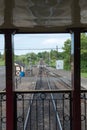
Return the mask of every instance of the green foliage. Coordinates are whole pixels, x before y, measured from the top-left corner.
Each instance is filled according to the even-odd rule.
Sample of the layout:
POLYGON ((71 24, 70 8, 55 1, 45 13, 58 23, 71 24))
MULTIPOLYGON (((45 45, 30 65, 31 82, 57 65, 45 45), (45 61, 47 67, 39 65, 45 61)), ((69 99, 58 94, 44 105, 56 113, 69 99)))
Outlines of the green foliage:
POLYGON ((66 55, 67 52, 68 53, 70 54, 71 48, 71 41, 72 40, 68 39, 64 42, 64 45, 63 49, 66 55))
POLYGON ((63 53, 64 59, 64 69, 66 70, 70 70, 71 66, 70 62, 71 58, 71 40, 69 39, 67 39, 64 44, 63 51, 64 49, 63 53))
POLYGON ((39 52, 38 54, 32 53, 28 53, 25 55, 21 55, 19 56, 15 55, 15 61, 19 61, 25 64, 25 65, 29 65, 30 61, 32 64, 33 65, 37 64, 40 59, 43 59, 45 63, 53 67, 56 67, 56 60, 60 59, 60 60, 64 58, 63 52, 59 52, 55 50, 51 50, 50 52, 45 51, 43 52, 39 52))
POLYGON ((58 51, 54 50, 51 50, 50 54, 50 58, 53 59, 57 59, 58 57, 58 51))
POLYGON ((0 66, 4 66, 5 65, 5 61, 2 54, 0 52, 0 66))
POLYGON ((50 66, 54 68, 56 67, 56 60, 51 60, 50 62, 50 66))
MULTIPOLYGON (((81 36, 81 72, 84 72, 82 73, 87 72, 87 37, 86 33, 82 33, 81 36)), ((67 39, 64 44, 63 50, 65 51, 63 52, 64 58, 64 69, 69 70, 71 65, 70 63, 71 61, 71 40, 69 39, 67 39)))
POLYGON ((87 78, 87 73, 81 73, 81 77, 87 78))
POLYGON ((87 37, 86 33, 82 33, 81 36, 81 49, 83 50, 87 50, 87 37))
POLYGON ((87 37, 86 33, 82 33, 81 36, 81 72, 84 72, 82 73, 87 72, 87 37))
POLYGON ((28 65, 31 61, 33 65, 34 65, 37 59, 37 55, 34 53, 29 53, 25 55, 21 55, 19 56, 15 55, 15 61, 19 61, 24 64, 27 65, 28 65))
POLYGON ((4 66, 5 65, 5 61, 1 59, 3 58, 0 58, 0 59, 0 66, 4 66))
POLYGON ((37 54, 38 59, 41 59, 42 58, 45 62, 46 63, 48 64, 49 62, 49 52, 45 51, 43 52, 41 54, 41 52, 37 54))

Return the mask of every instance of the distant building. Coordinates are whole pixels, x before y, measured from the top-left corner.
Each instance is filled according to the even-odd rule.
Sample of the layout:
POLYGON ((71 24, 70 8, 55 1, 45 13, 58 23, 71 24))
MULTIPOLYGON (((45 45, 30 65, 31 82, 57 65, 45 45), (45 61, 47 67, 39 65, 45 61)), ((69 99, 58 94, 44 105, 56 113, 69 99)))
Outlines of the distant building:
POLYGON ((19 76, 21 71, 24 72, 25 70, 25 65, 22 63, 18 61, 17 60, 14 64, 15 70, 15 76, 19 76))
POLYGON ((56 69, 64 69, 64 61, 62 60, 57 60, 56 63, 56 69))

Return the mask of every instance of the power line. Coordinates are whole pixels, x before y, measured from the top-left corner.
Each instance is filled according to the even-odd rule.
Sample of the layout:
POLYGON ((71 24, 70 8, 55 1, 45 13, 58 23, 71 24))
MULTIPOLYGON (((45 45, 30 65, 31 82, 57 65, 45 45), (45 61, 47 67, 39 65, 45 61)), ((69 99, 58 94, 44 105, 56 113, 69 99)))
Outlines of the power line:
MULTIPOLYGON (((13 49, 16 50, 56 50, 56 48, 31 48, 25 49, 27 48, 23 49, 13 49)), ((59 48, 57 49, 61 49, 63 48, 59 48)))

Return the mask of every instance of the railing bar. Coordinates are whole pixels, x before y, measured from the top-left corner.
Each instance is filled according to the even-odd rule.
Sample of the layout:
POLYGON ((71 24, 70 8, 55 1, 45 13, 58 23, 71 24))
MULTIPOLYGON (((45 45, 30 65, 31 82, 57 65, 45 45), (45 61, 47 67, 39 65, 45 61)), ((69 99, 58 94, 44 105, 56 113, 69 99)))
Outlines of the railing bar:
POLYGON ((45 126, 44 121, 44 99, 42 102, 42 107, 43 111, 42 109, 43 119, 43 130, 44 130, 44 124, 45 126))
POLYGON ((49 89, 47 90, 35 90, 23 91, 15 91, 15 93, 68 93, 72 92, 71 88, 70 90, 65 90, 67 89, 63 90, 65 89, 61 90, 57 89, 58 90, 54 89, 56 90, 49 89))
MULTIPOLYGON (((31 121, 31 108, 30 108, 30 130, 31 130, 31 122, 33 122, 31 121)), ((31 107, 31 106, 30 106, 31 107)))
POLYGON ((50 112, 50 99, 49 101, 49 130, 51 130, 51 125, 50 127, 51 124, 50 119, 51 121, 50 112))
MULTIPOLYGON (((50 90, 52 89, 48 90, 50 89, 46 90, 26 90, 28 91, 20 90, 22 91, 15 90, 14 93, 20 93, 18 94, 23 93, 39 93, 43 92, 44 93, 69 93, 73 91, 72 89, 61 89, 63 90, 56 89, 58 90, 54 89, 56 90, 50 90)), ((81 93, 87 93, 87 89, 84 89, 79 92, 81 93)), ((0 91, 0 94, 6 94, 6 91, 0 91)))
POLYGON ((64 130, 64 93, 63 95, 63 130, 64 130))
POLYGON ((25 119, 24 114, 24 95, 22 95, 23 97, 22 105, 23 111, 23 129, 24 127, 24 117, 25 119))
POLYGON ((1 104, 0 102, 1 108, 1 130, 2 130, 2 95, 0 96, 1 100, 1 104))
POLYGON ((6 94, 6 91, 4 90, 2 91, 0 91, 0 96, 2 94, 6 94))
POLYGON ((51 94, 53 104, 55 112, 56 112, 56 115, 59 126, 59 130, 63 130, 62 129, 61 123, 58 115, 58 111, 57 113, 56 108, 55 102, 53 98, 53 95, 51 94))
POLYGON ((36 130, 38 130, 38 110, 37 107, 38 109, 37 105, 38 107, 37 101, 36 99, 36 130))
POLYGON ((17 96, 18 95, 14 94, 14 106, 15 110, 14 113, 14 119, 15 117, 14 122, 15 126, 14 124, 15 127, 15 130, 17 130, 17 119, 18 121, 17 116, 17 96))
POLYGON ((87 111, 86 106, 86 93, 85 95, 85 100, 84 98, 85 102, 85 130, 87 130, 86 127, 87 123, 86 125, 86 117, 87 119, 86 114, 86 109, 87 111))
MULTIPOLYGON (((56 108, 56 112, 57 110, 57 100, 55 100, 56 108)), ((56 130, 57 130, 57 116, 56 118, 56 130)))
MULTIPOLYGON (((26 130, 28 120, 30 112, 31 106, 33 100, 31 100, 31 102, 28 108, 27 114, 24 124, 24 130, 26 130)), ((32 94, 32 98, 30 99, 33 99, 34 94, 32 94)))
MULTIPOLYGON (((54 109, 56 113, 57 120, 59 125, 58 127, 59 127, 59 130, 62 130, 62 126, 61 126, 61 123, 59 118, 58 112, 56 111, 56 105, 55 105, 55 102, 53 98, 53 95, 51 91, 52 104, 53 103, 54 109)), ((48 82, 48 86, 50 90, 51 90, 49 82, 48 82)), ((47 80, 48 81, 48 80, 47 80)))
POLYGON ((69 102, 70 106, 70 130, 72 130, 72 95, 70 93, 70 104, 69 102))

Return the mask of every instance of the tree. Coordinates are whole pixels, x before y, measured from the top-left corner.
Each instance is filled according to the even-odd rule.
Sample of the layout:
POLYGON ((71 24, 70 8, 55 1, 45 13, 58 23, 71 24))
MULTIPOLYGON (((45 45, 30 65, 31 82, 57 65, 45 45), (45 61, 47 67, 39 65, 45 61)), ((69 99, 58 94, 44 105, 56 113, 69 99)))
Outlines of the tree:
POLYGON ((39 51, 38 56, 39 60, 41 58, 43 58, 41 51, 40 53, 39 51))
POLYGON ((64 42, 64 47, 61 49, 65 50, 63 51, 64 61, 64 67, 67 71, 68 70, 71 68, 70 60, 71 62, 71 41, 72 40, 68 39, 64 42))
POLYGON ((83 50, 87 50, 87 34, 86 33, 82 33, 81 36, 81 49, 83 50))
MULTIPOLYGON (((82 33, 81 36, 81 55, 80 53, 81 59, 81 72, 87 72, 87 34, 86 33, 82 33)), ((71 40, 69 39, 67 39, 64 44, 63 50, 64 50, 63 54, 64 52, 63 56, 64 54, 64 65, 65 69, 70 69, 70 61, 71 57, 70 59, 71 55, 71 40)))
POLYGON ((51 50, 50 54, 51 58, 52 59, 53 59, 57 60, 58 58, 58 51, 54 50, 51 50))
POLYGON ((81 36, 81 72, 87 72, 87 34, 86 33, 82 33, 81 36))

